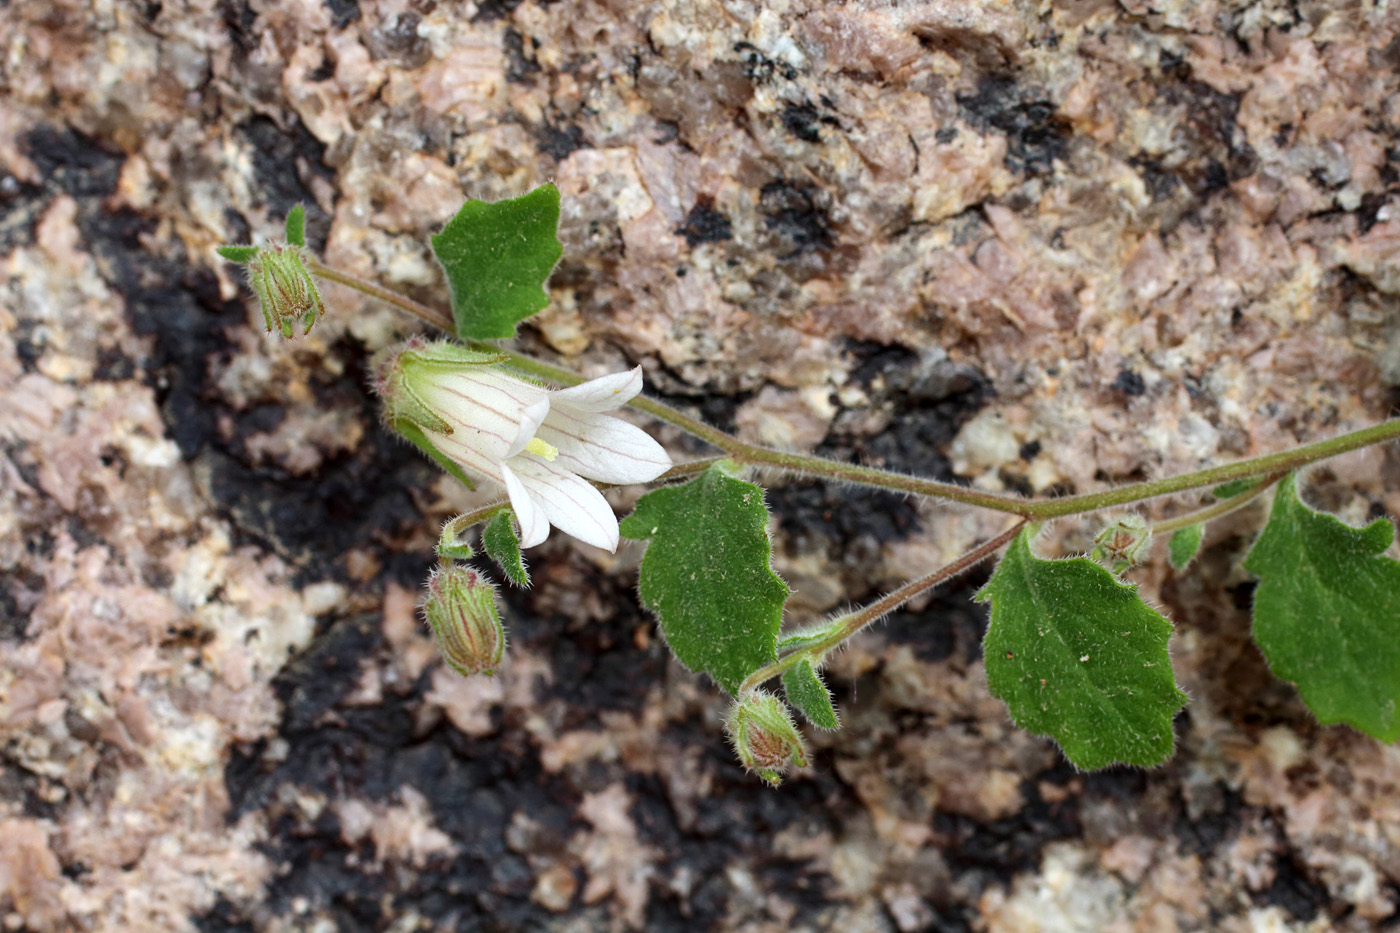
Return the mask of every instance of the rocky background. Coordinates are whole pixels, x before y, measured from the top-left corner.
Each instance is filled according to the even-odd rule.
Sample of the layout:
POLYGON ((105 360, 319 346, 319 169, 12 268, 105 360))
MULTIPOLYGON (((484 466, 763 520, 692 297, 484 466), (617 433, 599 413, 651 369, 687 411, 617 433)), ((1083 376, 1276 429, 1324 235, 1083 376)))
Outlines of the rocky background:
MULTIPOLYGON (((653 392, 753 440, 1025 493, 1080 491, 1287 447, 1383 419, 1400 400, 1400 8, 1381 2, 626 0, 18 0, 0 5, 0 909, 4 931, 976 931, 1373 930, 1400 924, 1400 752, 1342 728, 1321 729, 1248 641, 1251 581, 1238 567, 1259 512, 1218 523, 1192 571, 1173 575, 1159 554, 1136 578, 1176 624, 1174 667, 1193 700, 1178 719, 1179 754, 1164 768, 1077 774, 1048 741, 1018 732, 985 687, 974 576, 862 636, 829 672, 847 728, 813 738, 813 766, 773 792, 741 772, 719 732, 725 699, 670 661, 633 591, 636 545, 609 556, 555 537, 531 555, 536 587, 506 594, 513 645, 498 680, 462 680, 442 671, 414 609, 439 522, 489 495, 463 492, 384 431, 366 390, 366 357, 416 324, 337 288, 329 318, 306 339, 276 342, 215 245, 275 236, 293 203, 308 205, 310 241, 334 264, 441 305, 446 293, 425 241, 468 196, 494 200, 554 179, 563 191, 565 258, 523 346, 591 374, 641 362, 653 392)), ((776 563, 796 589, 789 618, 800 623, 924 572, 1001 527, 998 517, 796 480, 773 486, 776 563)), ((1352 519, 1400 512, 1400 460, 1373 449, 1312 473, 1310 498, 1352 519)), ((1069 523, 1059 545, 1080 547, 1091 529, 1069 523)), ((678 454, 703 450, 663 431, 678 454)))

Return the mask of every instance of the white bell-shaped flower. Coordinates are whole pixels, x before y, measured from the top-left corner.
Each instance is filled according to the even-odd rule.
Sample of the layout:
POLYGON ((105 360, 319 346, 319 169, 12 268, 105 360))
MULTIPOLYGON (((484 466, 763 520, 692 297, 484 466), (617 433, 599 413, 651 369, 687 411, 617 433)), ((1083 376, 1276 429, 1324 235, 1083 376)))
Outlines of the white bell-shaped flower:
POLYGON ((425 440, 444 457, 504 485, 519 524, 522 548, 539 544, 547 538, 551 525, 586 543, 614 552, 619 541, 618 522, 610 506, 592 483, 629 484, 654 480, 673 465, 665 449, 641 429, 606 413, 630 402, 642 389, 641 367, 601 377, 567 389, 551 390, 514 375, 499 367, 500 357, 472 351, 450 342, 432 343, 416 340, 390 353, 376 365, 375 388, 384 399, 390 424, 407 421, 422 431, 425 440))

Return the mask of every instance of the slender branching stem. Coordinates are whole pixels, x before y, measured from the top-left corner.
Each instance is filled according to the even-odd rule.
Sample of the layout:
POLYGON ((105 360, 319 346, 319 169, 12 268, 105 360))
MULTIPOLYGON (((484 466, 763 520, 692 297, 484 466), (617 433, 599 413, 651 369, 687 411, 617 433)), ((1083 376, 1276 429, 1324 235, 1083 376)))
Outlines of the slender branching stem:
MULTIPOLYGON (((639 396, 628 404, 716 446, 737 463, 777 469, 944 500, 1011 514, 1035 522, 1091 512, 1240 479, 1275 476, 1342 453, 1400 438, 1400 419, 1394 419, 1337 437, 1284 451, 1155 480, 1124 485, 1101 491, 1053 498, 1029 498, 972 489, 967 487, 809 455, 776 450, 744 442, 662 402, 639 396)), ((307 263, 312 273, 379 299, 451 334, 456 330, 449 314, 419 303, 389 289, 311 259, 307 263)), ((509 365, 529 375, 566 385, 578 385, 584 377, 567 369, 549 364, 524 354, 479 341, 467 341, 471 346, 507 354, 509 365)))
POLYGON ((488 520, 509 507, 509 500, 501 500, 459 515, 448 521, 444 528, 445 533, 449 527, 454 535, 459 535, 474 525, 488 520))
POLYGON ((739 691, 741 697, 773 677, 780 675, 804 658, 818 660, 831 650, 916 596, 964 572, 994 554, 1013 539, 1029 523, 1023 519, 996 536, 938 569, 906 583, 862 608, 839 619, 822 638, 804 645, 752 674, 742 684, 739 691))
POLYGON ((306 264, 309 271, 314 275, 345 286, 382 301, 449 333, 455 332, 454 323, 448 314, 438 309, 415 301, 397 292, 351 274, 326 265, 313 257, 307 257, 306 264))
POLYGON ((1203 523, 1230 513, 1252 501, 1285 476, 1287 472, 1277 472, 1263 478, 1242 492, 1208 506, 1152 524, 1151 529, 1152 536, 1168 534, 1193 525, 1203 523))

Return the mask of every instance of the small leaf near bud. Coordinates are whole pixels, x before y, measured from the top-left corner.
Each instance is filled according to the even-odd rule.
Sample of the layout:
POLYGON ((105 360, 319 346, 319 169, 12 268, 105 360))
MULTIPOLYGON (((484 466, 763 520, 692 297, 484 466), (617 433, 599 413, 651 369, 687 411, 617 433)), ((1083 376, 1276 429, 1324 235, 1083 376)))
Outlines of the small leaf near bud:
POLYGON ((282 244, 270 244, 258 249, 257 254, 247 262, 249 282, 262 307, 268 331, 278 330, 283 337, 290 338, 294 335, 294 322, 301 320, 304 332, 308 332, 324 312, 324 305, 315 279, 308 270, 300 247, 282 244))
POLYGON ((496 607, 494 587, 476 571, 465 567, 449 565, 435 571, 427 580, 427 597, 422 608, 446 663, 461 675, 468 676, 480 673, 494 674, 502 659, 506 643, 506 635, 496 607))
POLYGON ((292 207, 287 216, 285 224, 285 231, 287 242, 292 246, 305 247, 305 210, 301 204, 297 204, 292 207))
POLYGON ((1137 515, 1128 515, 1108 525, 1094 539, 1095 545, 1090 556, 1116 576, 1120 575, 1140 562, 1151 539, 1151 531, 1144 519, 1137 515))
POLYGON ((765 691, 757 691, 737 701, 726 718, 726 729, 742 765, 772 786, 778 786, 790 766, 806 767, 805 746, 786 705, 774 695, 765 691))
POLYGON ((468 560, 475 556, 475 551, 466 537, 466 533, 471 526, 463 526, 461 519, 468 517, 464 515, 453 519, 444 524, 436 550, 438 557, 444 560, 468 560))
POLYGON ((222 258, 228 261, 243 264, 247 263, 257 256, 259 248, 254 246, 238 245, 218 246, 216 250, 222 258))

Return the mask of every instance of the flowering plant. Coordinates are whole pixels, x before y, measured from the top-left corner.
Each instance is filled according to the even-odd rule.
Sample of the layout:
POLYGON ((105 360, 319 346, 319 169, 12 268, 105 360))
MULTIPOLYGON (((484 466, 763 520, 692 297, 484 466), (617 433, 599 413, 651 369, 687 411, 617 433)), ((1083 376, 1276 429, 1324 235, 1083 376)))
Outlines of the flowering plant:
POLYGON ((991 605, 983 648, 988 684, 1019 726, 1054 739, 1078 768, 1160 764, 1174 752, 1173 718, 1187 699, 1174 680, 1168 648, 1173 626, 1125 579, 1157 540, 1166 539, 1170 564, 1183 572, 1195 556, 1207 524, 1273 490, 1270 518, 1242 565, 1257 578, 1253 636, 1277 675, 1291 681, 1322 723, 1347 723, 1389 743, 1400 737, 1400 563, 1386 556, 1395 532, 1385 517, 1357 529, 1302 504, 1296 471, 1327 457, 1400 438, 1400 419, 1287 450, 1165 478, 1055 498, 1022 498, 749 444, 642 393, 642 367, 591 379, 495 344, 548 302, 544 284, 560 256, 558 191, 547 185, 514 200, 490 204, 470 200, 431 242, 451 288, 452 316, 323 264, 305 249, 301 209, 288 216, 286 244, 220 248, 225 258, 246 264, 269 329, 289 338, 298 319, 308 330, 324 310, 316 280, 332 281, 376 297, 456 336, 458 342, 414 338, 379 355, 372 381, 389 425, 464 482, 483 477, 503 487, 506 498, 446 523, 423 611, 449 665, 462 674, 491 672, 505 662, 505 634, 488 581, 465 563, 477 557, 470 529, 486 522, 478 543, 516 585, 529 585, 520 550, 545 542, 551 526, 583 542, 613 552, 622 537, 645 542, 638 592, 679 660, 734 696, 726 726, 742 764, 772 785, 808 760, 790 707, 816 728, 837 729, 840 719, 820 672, 831 652, 906 601, 1001 553, 1001 559, 976 598, 991 605), (1005 529, 954 560, 849 613, 785 630, 782 615, 790 590, 773 570, 764 491, 744 475, 759 466, 994 510, 1009 517, 1005 529), (1051 521, 1209 489, 1204 502, 1151 521, 1137 513, 1107 524, 1096 537, 1092 557, 1048 559, 1036 553, 1036 531, 1051 521), (678 463, 645 431, 613 414, 625 407, 652 416, 717 447, 719 455, 678 463), (620 524, 600 486, 659 483, 620 524), (780 678, 783 698, 761 686, 780 678))
POLYGON ((588 544, 614 552, 618 544, 618 522, 606 500, 592 483, 631 484, 653 481, 673 465, 667 452, 640 428, 607 414, 629 403, 642 390, 642 369, 607 375, 567 389, 550 390, 502 369, 503 356, 471 350, 447 341, 432 343, 416 338, 382 354, 374 366, 374 390, 382 397, 387 420, 394 426, 414 425, 438 455, 503 485, 520 527, 520 547, 532 547, 546 540, 551 525, 588 544))

